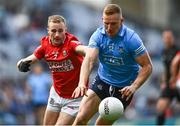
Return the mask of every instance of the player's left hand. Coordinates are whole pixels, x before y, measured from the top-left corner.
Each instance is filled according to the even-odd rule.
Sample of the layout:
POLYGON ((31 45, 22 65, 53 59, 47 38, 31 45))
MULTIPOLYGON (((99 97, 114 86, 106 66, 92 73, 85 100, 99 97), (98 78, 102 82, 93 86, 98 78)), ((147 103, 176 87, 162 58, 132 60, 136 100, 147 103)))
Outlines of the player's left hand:
POLYGON ((127 86, 120 90, 118 91, 121 92, 123 100, 125 97, 127 102, 128 99, 129 100, 130 97, 135 93, 136 89, 133 85, 129 85, 131 86, 127 86))
POLYGON ((29 68, 31 64, 32 60, 28 60, 26 61, 20 60, 17 64, 18 70, 21 72, 26 72, 30 71, 30 68, 29 68))

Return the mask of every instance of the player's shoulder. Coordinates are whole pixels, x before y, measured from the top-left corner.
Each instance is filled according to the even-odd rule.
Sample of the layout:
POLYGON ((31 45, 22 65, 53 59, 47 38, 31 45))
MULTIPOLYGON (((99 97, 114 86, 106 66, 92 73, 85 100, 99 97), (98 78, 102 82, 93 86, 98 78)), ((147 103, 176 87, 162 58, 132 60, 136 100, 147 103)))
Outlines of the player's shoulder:
POLYGON ((97 28, 96 31, 101 32, 104 30, 104 27, 101 26, 97 28))
POLYGON ((127 42, 131 43, 135 43, 136 41, 140 42, 138 41, 142 42, 141 38, 139 36, 134 30, 124 25, 125 33, 126 33, 125 36, 127 42))
POLYGON ((78 38, 74 35, 68 32, 65 33, 66 37, 66 41, 70 41, 75 40, 73 41, 78 41, 78 38))
POLYGON ((126 36, 128 40, 136 34, 136 32, 132 29, 128 27, 125 25, 124 26, 123 24, 122 29, 126 34, 124 35, 126 36))
POLYGON ((99 27, 94 31, 98 34, 105 34, 105 28, 101 26, 102 27, 99 27))
POLYGON ((49 37, 47 36, 45 36, 41 38, 41 45, 44 46, 48 44, 49 42, 49 37))
POLYGON ((71 47, 76 45, 80 45, 80 43, 76 36, 68 32, 66 32, 66 36, 65 43, 67 43, 63 46, 71 47))
POLYGON ((93 40, 96 39, 100 39, 105 35, 105 31, 104 27, 98 27, 93 33, 91 36, 90 40, 93 39, 93 40))

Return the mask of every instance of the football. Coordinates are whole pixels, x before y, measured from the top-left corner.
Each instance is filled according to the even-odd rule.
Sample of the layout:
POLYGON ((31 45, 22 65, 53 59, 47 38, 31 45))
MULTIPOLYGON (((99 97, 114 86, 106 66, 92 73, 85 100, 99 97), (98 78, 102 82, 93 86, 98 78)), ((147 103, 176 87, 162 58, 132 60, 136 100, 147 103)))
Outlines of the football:
POLYGON ((124 110, 124 108, 122 102, 118 99, 114 97, 108 97, 104 99, 103 99, 100 104, 99 107, 99 113, 102 118, 108 120, 113 121, 118 119, 123 114, 124 110))

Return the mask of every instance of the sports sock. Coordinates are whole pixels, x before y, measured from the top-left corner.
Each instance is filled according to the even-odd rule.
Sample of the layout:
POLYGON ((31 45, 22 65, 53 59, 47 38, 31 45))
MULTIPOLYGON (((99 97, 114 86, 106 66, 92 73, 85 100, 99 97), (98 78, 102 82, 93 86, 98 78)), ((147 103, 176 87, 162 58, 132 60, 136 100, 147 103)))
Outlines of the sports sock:
POLYGON ((158 125, 164 125, 165 121, 165 113, 158 113, 156 123, 158 125))

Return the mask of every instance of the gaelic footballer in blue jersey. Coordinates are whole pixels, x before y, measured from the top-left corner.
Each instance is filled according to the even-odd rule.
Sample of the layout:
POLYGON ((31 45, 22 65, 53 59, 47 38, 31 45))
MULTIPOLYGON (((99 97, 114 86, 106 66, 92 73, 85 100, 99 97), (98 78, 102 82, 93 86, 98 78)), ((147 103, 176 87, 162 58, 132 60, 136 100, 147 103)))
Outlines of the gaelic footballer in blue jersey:
MULTIPOLYGON (((130 103, 134 93, 137 91, 150 75, 152 71, 152 67, 151 60, 147 51, 142 41, 136 32, 132 30, 123 24, 123 19, 121 10, 119 6, 115 4, 108 4, 104 9, 102 18, 103 22, 103 27, 98 28, 92 35, 89 41, 89 47, 86 54, 85 58, 82 64, 79 85, 75 90, 73 94, 74 99, 80 95, 87 95, 88 97, 85 96, 81 102, 80 110, 73 124, 74 125, 85 125, 98 110, 98 106, 103 99, 110 96, 116 97, 122 101, 124 108, 126 108, 130 103), (87 82, 92 69, 94 62, 99 59, 98 73, 95 79, 86 93, 87 82)), ((111 125, 117 120, 108 120, 104 119, 99 116, 96 121, 96 125, 111 125)))

